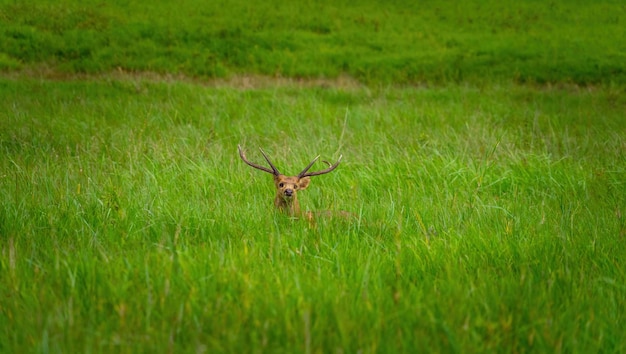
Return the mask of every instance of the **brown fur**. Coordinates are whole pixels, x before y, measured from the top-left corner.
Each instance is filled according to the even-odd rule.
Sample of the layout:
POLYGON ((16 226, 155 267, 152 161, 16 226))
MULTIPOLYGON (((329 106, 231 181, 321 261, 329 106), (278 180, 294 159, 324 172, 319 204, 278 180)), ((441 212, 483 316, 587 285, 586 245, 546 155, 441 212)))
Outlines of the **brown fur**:
POLYGON ((276 196, 274 202, 276 208, 283 212, 284 212, 291 216, 300 216, 301 212, 297 196, 298 191, 306 189, 310 182, 310 177, 299 178, 295 176, 276 175, 278 176, 274 176, 274 181, 276 189, 276 196))

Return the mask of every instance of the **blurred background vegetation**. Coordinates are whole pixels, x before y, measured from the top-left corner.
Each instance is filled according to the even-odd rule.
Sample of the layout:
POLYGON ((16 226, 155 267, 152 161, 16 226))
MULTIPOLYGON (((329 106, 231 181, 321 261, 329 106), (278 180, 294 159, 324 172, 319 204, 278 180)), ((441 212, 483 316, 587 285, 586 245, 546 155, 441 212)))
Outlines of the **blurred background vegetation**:
POLYGON ((244 0, 224 1, 185 0, 181 1, 113 1, 41 0, 24 2, 1 0, 0 6, 0 71, 22 74, 44 73, 53 75, 98 74, 114 71, 164 73, 200 78, 221 78, 243 75, 304 78, 333 78, 348 76, 366 84, 433 84, 467 82, 571 83, 575 84, 626 83, 626 4, 620 1, 417 1, 362 1, 355 4, 347 1, 304 1, 288 2, 273 0, 253 3, 244 0))

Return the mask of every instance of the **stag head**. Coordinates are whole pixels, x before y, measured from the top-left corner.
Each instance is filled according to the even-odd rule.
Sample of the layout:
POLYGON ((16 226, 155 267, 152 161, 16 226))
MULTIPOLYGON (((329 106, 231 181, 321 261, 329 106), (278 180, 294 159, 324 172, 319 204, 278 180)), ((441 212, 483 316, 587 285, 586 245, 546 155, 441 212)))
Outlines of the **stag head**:
POLYGON ((310 183, 310 177, 325 174, 331 172, 338 166, 341 161, 342 156, 340 156, 337 162, 325 169, 313 172, 308 171, 320 157, 318 156, 296 176, 288 176, 281 174, 262 149, 260 151, 270 168, 252 162, 247 159, 241 146, 238 146, 239 154, 243 161, 250 166, 256 169, 272 174, 276 190, 276 196, 274 202, 276 208, 293 216, 298 216, 300 213, 300 207, 297 198, 297 192, 306 189, 310 183))

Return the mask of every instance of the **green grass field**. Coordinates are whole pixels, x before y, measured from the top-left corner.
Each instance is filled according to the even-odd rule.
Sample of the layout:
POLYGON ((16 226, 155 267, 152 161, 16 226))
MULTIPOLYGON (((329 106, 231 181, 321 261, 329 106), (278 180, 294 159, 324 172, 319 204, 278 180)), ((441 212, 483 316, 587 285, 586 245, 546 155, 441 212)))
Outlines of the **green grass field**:
POLYGON ((3 352, 30 351, 198 351, 343 352, 404 351, 419 348, 430 351, 547 351, 588 352, 625 350, 621 324, 625 319, 625 185, 623 96, 606 89, 539 90, 516 86, 477 89, 455 86, 438 89, 390 89, 379 92, 362 89, 306 88, 289 86, 260 89, 217 88, 177 82, 117 81, 42 82, 2 81, 2 204, 1 340, 3 352), (322 219, 314 227, 273 213, 271 177, 240 162, 235 145, 243 143, 254 160, 262 159, 255 148, 261 145, 286 173, 296 173, 317 153, 330 160, 342 153, 345 160, 335 173, 314 178, 310 189, 301 193, 302 207, 313 210, 345 210, 359 215, 358 220, 322 219))
POLYGON ((284 2, 273 0, 252 4, 247 0, 219 1, 186 0, 177 2, 42 0, 24 2, 0 0, 0 70, 32 72, 55 76, 79 73, 95 74, 121 70, 133 72, 152 72, 210 78, 252 74, 307 78, 349 76, 367 84, 403 84, 502 80, 537 83, 573 82, 577 84, 626 83, 626 25, 626 9, 621 1, 462 1, 389 1, 384 3, 362 1, 355 4, 333 0, 284 2))
POLYGON ((376 352, 547 352, 586 353, 626 351, 623 327, 626 322, 626 96, 624 82, 624 6, 613 2, 492 5, 502 16, 484 16, 482 4, 424 4, 424 11, 411 12, 399 3, 383 8, 379 5, 263 5, 260 11, 241 4, 214 4, 190 17, 199 3, 99 4, 0 1, 0 66, 0 269, 0 353, 167 352, 371 353, 376 352), (331 174, 315 177, 299 198, 304 210, 350 211, 354 219, 321 215, 313 224, 274 212, 272 176, 244 165, 236 150, 241 143, 251 160, 262 162, 261 146, 284 173, 297 174, 316 154, 331 162, 343 155, 343 163, 331 174), (417 54, 412 48, 437 48, 440 39, 457 41, 453 49, 417 54), (431 28, 437 41, 413 42, 420 32, 407 24, 431 28), (205 50, 215 53, 214 67, 205 66, 205 50), (490 62, 475 57, 490 47, 490 62), (83 51, 68 56, 61 45, 83 51), (244 61, 231 60, 236 47, 244 61), (167 33, 171 42, 156 40, 167 33), (182 34, 197 34, 181 42, 182 34), (259 22, 270 12, 272 21, 259 22), (284 60, 294 63, 287 71, 284 60))

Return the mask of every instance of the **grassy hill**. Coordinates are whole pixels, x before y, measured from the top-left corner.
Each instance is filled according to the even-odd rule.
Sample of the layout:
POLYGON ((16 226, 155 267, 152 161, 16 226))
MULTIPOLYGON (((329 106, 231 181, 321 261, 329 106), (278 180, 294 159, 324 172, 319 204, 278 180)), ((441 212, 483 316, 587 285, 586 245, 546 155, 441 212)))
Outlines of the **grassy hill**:
POLYGON ((626 10, 621 2, 609 1, 580 2, 576 1, 529 2, 509 1, 485 1, 360 2, 356 4, 335 1, 299 2, 268 1, 254 4, 240 0, 226 2, 190 0, 177 2, 159 1, 154 2, 40 1, 26 2, 1 1, 0 6, 0 69, 7 71, 42 71, 55 74, 108 73, 115 70, 182 74, 186 76, 211 78, 245 74, 307 78, 333 78, 344 74, 366 83, 398 83, 403 84, 478 81, 508 81, 547 83, 566 82, 579 84, 626 83, 626 10))

